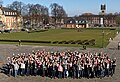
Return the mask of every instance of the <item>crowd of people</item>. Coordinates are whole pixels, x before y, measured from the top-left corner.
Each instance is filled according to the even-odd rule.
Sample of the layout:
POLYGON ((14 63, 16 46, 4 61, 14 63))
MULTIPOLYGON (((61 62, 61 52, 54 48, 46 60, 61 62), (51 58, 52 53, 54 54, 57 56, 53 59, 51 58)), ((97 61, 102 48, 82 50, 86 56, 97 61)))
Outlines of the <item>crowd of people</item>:
POLYGON ((100 53, 95 52, 93 53, 89 52, 85 53, 87 52, 72 51, 68 50, 64 52, 60 52, 58 51, 54 52, 50 52, 43 50, 40 50, 36 51, 32 51, 32 53, 28 54, 23 53, 19 54, 14 54, 10 57, 7 58, 7 64, 6 62, 7 68, 7 74, 15 77, 19 75, 24 76, 24 75, 29 76, 38 76, 54 78, 69 78, 67 77, 76 78, 102 78, 106 76, 113 76, 115 72, 116 62, 116 58, 111 59, 109 55, 109 54, 104 53, 100 52, 100 53))

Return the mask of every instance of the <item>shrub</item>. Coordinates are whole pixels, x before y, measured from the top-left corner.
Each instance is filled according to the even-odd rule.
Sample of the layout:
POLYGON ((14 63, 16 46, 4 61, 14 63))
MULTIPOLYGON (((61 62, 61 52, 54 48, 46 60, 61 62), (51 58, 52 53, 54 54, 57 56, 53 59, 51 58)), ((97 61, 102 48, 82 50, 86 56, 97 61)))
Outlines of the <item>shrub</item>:
POLYGON ((81 42, 81 40, 80 40, 73 41, 77 44, 80 44, 81 42))
POLYGON ((62 44, 66 43, 66 41, 65 41, 61 41, 57 43, 62 44))
POLYGON ((19 42, 19 40, 7 40, 1 39, 0 41, 7 42, 19 42))
POLYGON ((68 42, 69 44, 75 41, 73 40, 69 40, 68 42))
POLYGON ((69 44, 66 40, 65 44, 69 44))
MULTIPOLYGON (((21 40, 21 42, 25 42, 32 43, 51 43, 51 41, 38 41, 26 40, 21 40)), ((0 41, 9 42, 19 42, 19 40, 0 40, 0 41)))
POLYGON ((21 42, 25 42, 32 43, 51 43, 51 41, 38 41, 26 40, 21 40, 21 42))
POLYGON ((55 41, 51 43, 56 44, 59 43, 57 42, 59 41, 55 41))
POLYGON ((74 42, 74 41, 70 43, 72 44, 77 44, 74 42))
POLYGON ((89 41, 87 41, 83 44, 88 45, 90 44, 89 41))
POLYGON ((84 40, 81 42, 83 46, 84 45, 85 45, 86 42, 88 42, 88 40, 84 40))
POLYGON ((114 28, 110 28, 110 30, 117 30, 114 28))
POLYGON ((28 33, 40 32, 44 32, 49 30, 30 30, 32 31, 28 31, 28 33))
POLYGON ((95 45, 95 39, 93 39, 89 41, 89 45, 95 45))

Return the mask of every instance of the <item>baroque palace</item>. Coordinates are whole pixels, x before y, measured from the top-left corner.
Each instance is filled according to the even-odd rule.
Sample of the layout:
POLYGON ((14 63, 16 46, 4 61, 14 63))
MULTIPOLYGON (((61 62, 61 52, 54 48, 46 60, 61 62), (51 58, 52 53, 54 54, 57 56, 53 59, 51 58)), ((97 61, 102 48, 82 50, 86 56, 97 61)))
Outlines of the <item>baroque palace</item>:
MULTIPOLYGON (((113 27, 117 26, 116 21, 117 20, 115 20, 118 15, 112 14, 107 14, 106 11, 106 5, 104 4, 102 4, 100 8, 102 8, 99 10, 101 10, 99 14, 97 15, 90 13, 85 13, 81 15, 74 17, 66 17, 61 20, 62 21, 55 23, 58 24, 62 25, 66 28, 82 28, 97 27, 102 27, 100 26, 109 27, 113 27)), ((42 17, 36 16, 35 15, 33 20, 32 18, 32 21, 29 20, 31 20, 31 18, 30 16, 26 17, 23 16, 23 18, 17 11, 1 6, 0 7, 0 27, 4 27, 2 28, 7 29, 5 28, 9 29, 7 28, 11 29, 16 28, 16 29, 20 27, 24 27, 24 22, 25 24, 27 20, 28 21, 30 21, 30 23, 30 25, 33 25, 34 20, 36 20, 36 18, 40 19, 42 17)), ((50 16, 49 15, 49 19, 48 21, 44 20, 45 23, 46 24, 55 24, 51 22, 53 21, 51 20, 55 20, 50 16)), ((38 21, 37 24, 41 24, 39 25, 45 24, 42 22, 38 21)))
POLYGON ((22 19, 20 18, 22 18, 18 12, 14 10, 12 10, 8 8, 1 6, 0 7, 0 27, 4 27, 2 28, 7 29, 9 28, 10 29, 18 27, 16 28, 18 28, 20 23, 21 23, 22 19))
POLYGON ((97 15, 90 13, 85 13, 79 16, 75 17, 71 17, 67 18, 67 21, 65 23, 65 27, 68 28, 82 28, 97 27, 102 27, 100 26, 108 27, 112 27, 117 26, 116 21, 117 20, 115 20, 118 15, 108 14, 106 14, 106 6, 107 5, 103 4, 102 3, 99 15, 97 15))

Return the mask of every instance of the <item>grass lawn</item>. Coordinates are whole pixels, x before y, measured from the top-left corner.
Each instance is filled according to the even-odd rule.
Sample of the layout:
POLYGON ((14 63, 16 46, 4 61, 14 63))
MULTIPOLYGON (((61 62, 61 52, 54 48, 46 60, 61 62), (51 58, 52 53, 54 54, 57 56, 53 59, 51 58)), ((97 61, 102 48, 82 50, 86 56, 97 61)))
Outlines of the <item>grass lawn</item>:
MULTIPOLYGON (((96 44, 93 46, 87 46, 90 47, 98 47, 98 48, 102 47, 102 38, 103 40, 102 30, 104 30, 104 47, 106 47, 106 46, 109 42, 109 38, 112 38, 116 36, 116 31, 118 30, 102 29, 80 29, 79 33, 77 29, 49 29, 48 31, 42 32, 35 32, 31 33, 23 32, 10 33, 6 33, 0 34, 0 39, 11 40, 27 40, 42 41, 62 41, 77 40, 88 40, 95 39, 96 44)), ((34 43, 34 44, 32 43, 34 45, 50 46, 73 46, 78 47, 81 45, 75 44, 51 44, 53 43, 49 44, 41 43, 42 44, 34 43)), ((0 43, 4 43, 11 44, 11 43, 12 42, 0 42, 0 43)), ((30 43, 21 43, 24 44, 29 44, 27 45, 32 44, 30 43)), ((17 43, 12 43, 13 44, 19 44, 17 43)))

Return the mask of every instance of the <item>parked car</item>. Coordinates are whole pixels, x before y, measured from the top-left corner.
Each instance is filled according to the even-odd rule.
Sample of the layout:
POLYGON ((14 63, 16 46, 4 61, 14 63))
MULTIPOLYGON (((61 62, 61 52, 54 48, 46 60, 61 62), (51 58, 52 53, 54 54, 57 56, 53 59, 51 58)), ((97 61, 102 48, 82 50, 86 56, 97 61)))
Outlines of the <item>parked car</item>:
POLYGON ((0 29, 0 33, 3 33, 2 29, 1 31, 0 29))
POLYGON ((21 31, 27 31, 28 33, 29 29, 27 28, 22 28, 21 31))
POLYGON ((5 34, 6 33, 10 33, 11 31, 11 29, 4 29, 5 34))

